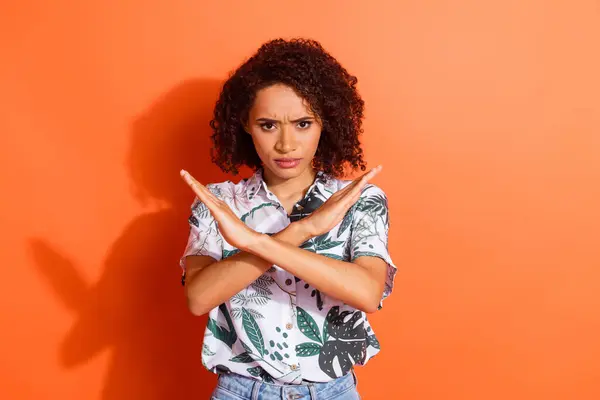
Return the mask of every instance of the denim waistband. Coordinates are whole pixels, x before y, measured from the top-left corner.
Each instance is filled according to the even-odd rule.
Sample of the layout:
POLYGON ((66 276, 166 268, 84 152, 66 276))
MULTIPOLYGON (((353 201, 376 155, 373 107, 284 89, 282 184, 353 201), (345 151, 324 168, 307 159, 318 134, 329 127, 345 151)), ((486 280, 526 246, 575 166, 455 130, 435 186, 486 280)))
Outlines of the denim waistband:
POLYGON ((243 399, 254 400, 259 398, 270 399, 282 399, 286 400, 295 399, 317 399, 333 397, 356 388, 356 377, 352 369, 349 373, 339 378, 326 382, 308 382, 304 381, 300 384, 289 384, 269 383, 252 378, 233 373, 220 374, 215 392, 221 391, 225 395, 233 395, 243 399))

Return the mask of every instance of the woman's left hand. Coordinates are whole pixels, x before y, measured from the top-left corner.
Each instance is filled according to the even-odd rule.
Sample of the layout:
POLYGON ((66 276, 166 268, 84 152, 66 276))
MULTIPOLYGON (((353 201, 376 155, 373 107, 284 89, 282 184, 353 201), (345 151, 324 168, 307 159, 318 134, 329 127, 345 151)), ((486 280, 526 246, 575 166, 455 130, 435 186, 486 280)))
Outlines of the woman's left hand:
POLYGON ((182 169, 181 174, 182 177, 199 198, 207 207, 217 222, 220 233, 227 242, 241 250, 246 250, 254 244, 260 239, 261 234, 247 227, 235 214, 225 202, 218 198, 203 185, 201 184, 186 171, 182 169))
POLYGON ((299 221, 304 227, 310 237, 319 236, 332 230, 336 225, 340 223, 348 211, 359 199, 362 191, 369 181, 382 170, 382 166, 379 165, 356 179, 344 188, 334 193, 321 207, 316 210, 309 216, 299 221))

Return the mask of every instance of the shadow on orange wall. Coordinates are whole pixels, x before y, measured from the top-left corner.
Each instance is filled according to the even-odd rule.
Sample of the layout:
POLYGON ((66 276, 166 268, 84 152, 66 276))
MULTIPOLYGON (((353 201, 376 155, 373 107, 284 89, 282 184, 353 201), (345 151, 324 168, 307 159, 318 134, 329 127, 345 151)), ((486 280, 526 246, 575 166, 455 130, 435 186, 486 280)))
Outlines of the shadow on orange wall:
POLYGON ((216 378, 201 366, 201 349, 206 317, 194 318, 186 308, 178 261, 184 249, 188 231, 187 219, 194 195, 180 178, 178 171, 182 168, 188 169, 202 182, 222 181, 227 178, 209 161, 210 131, 208 123, 212 115, 212 109, 220 88, 220 82, 211 80, 189 80, 177 85, 160 98, 133 122, 127 168, 130 174, 136 199, 145 204, 154 202, 162 205, 159 210, 143 214, 131 221, 107 252, 104 269, 99 281, 92 285, 87 283, 67 254, 56 248, 45 238, 30 239, 30 250, 38 271, 51 286, 63 303, 75 316, 75 323, 65 337, 59 352, 59 365, 69 369, 87 363, 100 352, 108 349, 111 353, 103 389, 103 399, 161 399, 208 398, 216 378))

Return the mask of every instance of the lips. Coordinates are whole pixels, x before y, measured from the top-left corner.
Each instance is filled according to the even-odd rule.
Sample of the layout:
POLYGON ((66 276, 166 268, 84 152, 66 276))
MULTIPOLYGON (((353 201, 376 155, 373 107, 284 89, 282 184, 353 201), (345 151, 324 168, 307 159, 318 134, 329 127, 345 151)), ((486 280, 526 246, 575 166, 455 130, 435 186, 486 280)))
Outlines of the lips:
POLYGON ((279 158, 281 159, 276 159, 274 160, 277 165, 281 168, 287 169, 289 168, 293 168, 299 165, 302 159, 298 158, 279 158))

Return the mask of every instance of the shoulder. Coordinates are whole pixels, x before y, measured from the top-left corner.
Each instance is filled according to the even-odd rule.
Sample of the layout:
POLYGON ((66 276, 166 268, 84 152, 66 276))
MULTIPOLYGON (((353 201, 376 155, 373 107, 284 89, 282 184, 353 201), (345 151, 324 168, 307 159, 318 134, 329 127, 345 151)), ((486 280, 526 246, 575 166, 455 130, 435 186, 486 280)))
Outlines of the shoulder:
POLYGON ((212 193, 218 198, 222 200, 226 200, 235 198, 236 196, 240 196, 244 194, 247 188, 248 183, 248 179, 242 179, 236 183, 229 180, 221 182, 216 183, 212 183, 206 184, 207 189, 212 193))
POLYGON ((387 197, 383 189, 378 186, 374 184, 367 184, 363 190, 361 194, 361 198, 379 197, 384 198, 387 202, 387 197))
POLYGON ((388 200, 384 191, 376 185, 372 184, 366 185, 361 194, 359 199, 355 205, 358 212, 363 213, 372 213, 383 216, 388 213, 388 200))
MULTIPOLYGON (((245 194, 247 186, 247 179, 243 179, 236 183, 229 180, 221 182, 205 184, 206 188, 218 198, 225 201, 232 200, 236 197, 245 194)), ((196 196, 192 205, 192 210, 196 212, 202 210, 206 207, 202 201, 196 196)))

